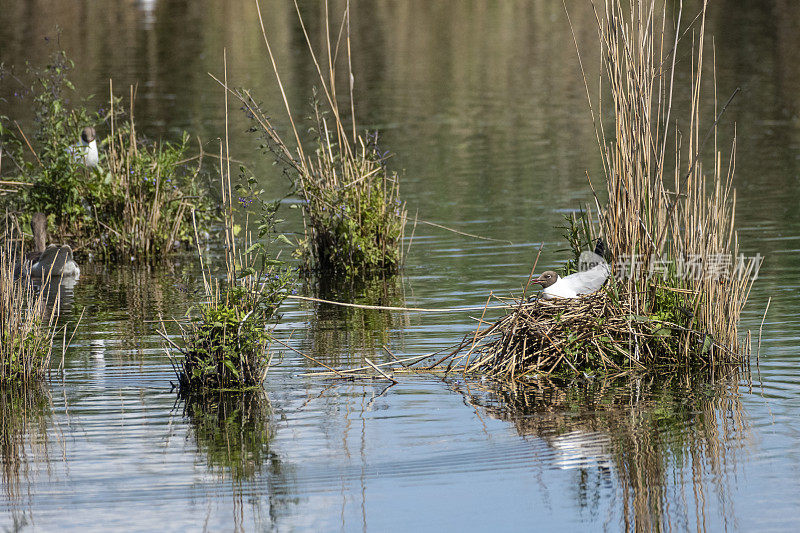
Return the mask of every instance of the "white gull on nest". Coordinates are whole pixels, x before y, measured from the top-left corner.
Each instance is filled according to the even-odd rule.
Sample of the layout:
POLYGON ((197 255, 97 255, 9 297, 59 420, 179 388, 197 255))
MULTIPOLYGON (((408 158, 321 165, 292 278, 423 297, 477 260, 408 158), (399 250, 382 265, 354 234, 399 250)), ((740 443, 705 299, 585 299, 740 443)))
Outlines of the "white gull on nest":
POLYGON ((601 288, 611 273, 610 267, 601 255, 604 249, 603 242, 599 241, 594 253, 587 251, 582 253, 579 259, 579 267, 580 271, 561 278, 555 271, 545 271, 533 282, 543 287, 542 296, 547 299, 558 298, 576 298, 582 295, 593 293, 601 288))

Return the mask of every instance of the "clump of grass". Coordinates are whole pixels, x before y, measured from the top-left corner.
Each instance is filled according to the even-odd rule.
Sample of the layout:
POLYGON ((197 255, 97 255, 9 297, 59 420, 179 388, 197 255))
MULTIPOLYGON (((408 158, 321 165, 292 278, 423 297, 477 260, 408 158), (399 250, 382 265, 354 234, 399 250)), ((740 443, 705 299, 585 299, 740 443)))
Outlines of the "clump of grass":
POLYGON ((120 124, 120 115, 114 107, 115 98, 111 95, 110 134, 106 141, 106 174, 104 181, 107 190, 98 190, 99 203, 93 209, 101 240, 108 244, 116 257, 158 258, 163 256, 180 244, 194 245, 195 235, 192 226, 194 220, 202 232, 208 228, 212 215, 206 192, 199 182, 202 158, 195 168, 187 168, 189 134, 184 132, 180 142, 151 143, 137 136, 134 118, 134 91, 131 87, 129 114, 120 124))
POLYGON ((7 218, 5 239, 1 240, 0 257, 0 383, 30 383, 44 380, 49 375, 53 341, 56 330, 58 301, 48 310, 46 305, 46 291, 39 290, 32 285, 29 280, 14 275, 16 261, 23 256, 20 234, 7 218))
POLYGON ((220 148, 220 188, 222 197, 225 232, 225 276, 213 276, 205 264, 199 246, 198 251, 203 278, 205 301, 189 310, 188 324, 182 328, 183 346, 172 345, 181 352, 181 357, 174 365, 181 395, 205 395, 212 392, 245 390, 260 387, 270 367, 270 326, 277 317, 277 310, 290 291, 293 284, 294 273, 272 251, 276 242, 289 240, 276 232, 278 202, 264 202, 261 198, 262 191, 255 191, 250 199, 260 208, 256 235, 251 231, 248 216, 243 226, 242 246, 237 244, 237 225, 234 220, 234 208, 226 136, 225 151, 220 148), (228 161, 226 169, 222 161, 228 161))
POLYGON ((310 55, 316 67, 321 91, 321 102, 314 97, 311 121, 312 140, 301 139, 295 115, 289 105, 263 24, 262 31, 279 88, 284 96, 285 108, 291 128, 292 137, 279 133, 266 113, 247 90, 232 90, 256 125, 252 128, 261 134, 264 148, 270 151, 291 177, 303 202, 304 236, 298 243, 297 253, 302 259, 304 271, 349 278, 397 272, 403 262, 402 243, 407 213, 399 193, 399 175, 387 167, 388 152, 382 152, 378 145, 378 133, 357 134, 353 93, 349 38, 350 21, 349 4, 344 11, 336 42, 332 42, 326 3, 325 30, 327 63, 320 67, 320 61, 311 44, 302 16, 297 10, 298 20, 304 32, 310 55), (347 74, 350 80, 350 110, 340 108, 336 87, 337 57, 347 61, 347 74), (348 126, 343 115, 349 111, 351 122, 348 126))
POLYGON ((99 116, 90 114, 84 105, 72 105, 70 97, 76 98, 75 88, 69 80, 73 64, 62 50, 53 54, 48 65, 41 69, 28 64, 25 77, 8 77, 18 82, 17 98, 30 98, 33 108, 33 129, 26 135, 17 121, 6 117, 0 117, 0 146, 3 150, 3 175, 20 184, 18 194, 7 198, 6 208, 29 213, 38 211, 53 215, 60 234, 65 229, 74 237, 81 235, 91 216, 83 204, 85 198, 91 195, 91 184, 94 180, 94 173, 85 167, 73 153, 73 147, 78 141, 81 130, 86 126, 95 126, 101 121, 99 116))
POLYGON ((212 219, 209 204, 199 182, 200 163, 194 168, 187 167, 188 135, 184 135, 179 143, 151 142, 138 135, 134 121, 134 91, 132 87, 128 115, 124 116, 121 101, 110 92, 108 108, 92 113, 88 111, 86 102, 79 99, 68 77, 73 65, 62 51, 54 54, 49 64, 43 69, 28 67, 29 83, 15 77, 19 84, 28 83, 23 92, 32 98, 35 112, 33 133, 27 136, 17 122, 0 116, 0 146, 3 150, 3 176, 17 187, 17 194, 5 196, 6 209, 21 213, 23 219, 37 211, 48 213, 56 234, 67 240, 77 252, 112 260, 153 260, 169 253, 175 243, 194 244, 191 214, 193 208, 202 231, 212 219), (87 168, 81 158, 76 156, 79 133, 88 125, 98 130, 97 143, 100 149, 100 161, 96 167, 87 168), (106 137, 99 136, 106 123, 110 131, 106 137))
MULTIPOLYGON (((204 394, 219 391, 245 390, 260 387, 269 369, 271 361, 270 345, 272 325, 277 317, 277 310, 293 286, 294 273, 281 261, 272 257, 268 243, 255 242, 248 233, 246 249, 237 253, 232 249, 226 249, 226 275, 211 277, 210 271, 203 271, 205 301, 189 310, 188 323, 182 328, 183 346, 178 348, 183 357, 174 364, 181 394, 204 394)), ((274 221, 268 221, 267 232, 260 235, 260 239, 272 239, 274 221)))
POLYGON ((183 359, 176 368, 181 393, 202 394, 217 391, 250 389, 261 385, 269 369, 271 358, 269 353, 270 337, 269 325, 291 282, 288 275, 273 274, 271 268, 258 274, 273 278, 258 284, 246 282, 239 284, 216 283, 205 295, 210 300, 197 306, 190 312, 190 320, 183 332, 183 359))

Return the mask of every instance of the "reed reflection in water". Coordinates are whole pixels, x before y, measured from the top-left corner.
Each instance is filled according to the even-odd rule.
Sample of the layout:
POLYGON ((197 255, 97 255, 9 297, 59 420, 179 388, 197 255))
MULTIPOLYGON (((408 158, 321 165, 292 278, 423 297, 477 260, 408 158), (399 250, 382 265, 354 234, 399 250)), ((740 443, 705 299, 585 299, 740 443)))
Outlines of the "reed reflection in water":
POLYGON ((294 491, 293 466, 285 464, 270 446, 275 433, 274 414, 269 399, 263 390, 239 393, 228 393, 202 398, 193 397, 184 399, 184 414, 188 419, 198 453, 206 462, 209 469, 221 480, 229 480, 232 499, 233 521, 235 531, 245 531, 244 515, 259 517, 259 523, 269 524, 290 513, 293 500, 286 495, 294 491), (244 508, 249 505, 249 512, 244 508))
MULTIPOLYGON (((338 306, 321 302, 314 302, 316 319, 310 323, 307 341, 310 354, 329 365, 362 365, 364 356, 370 359, 390 360, 388 344, 402 345, 404 332, 410 325, 409 314, 401 311, 338 306)), ((405 307, 405 298, 402 276, 393 276, 386 279, 379 277, 354 283, 342 284, 323 282, 314 287, 307 287, 307 293, 317 295, 322 299, 345 302, 368 306, 405 307)))
POLYGON ((24 386, 4 384, 0 391, 0 463, 2 467, 2 486, 4 495, 12 505, 10 511, 13 516, 15 524, 23 525, 31 521, 30 510, 32 497, 31 488, 37 465, 50 465, 50 440, 48 436, 48 428, 52 423, 52 413, 51 398, 46 386, 39 384, 31 384, 24 386))
POLYGON ((540 438, 554 450, 556 468, 577 470, 575 497, 579 506, 590 511, 594 503, 602 500, 600 489, 614 487, 620 500, 619 517, 606 517, 607 524, 618 518, 626 531, 667 530, 676 525, 687 529, 706 530, 707 498, 716 497, 721 521, 727 529, 736 525, 731 495, 738 455, 747 449, 749 432, 742 409, 740 387, 744 377, 740 371, 731 370, 724 376, 676 375, 665 379, 647 376, 606 379, 578 379, 567 383, 545 378, 530 383, 496 388, 478 387, 489 394, 475 400, 494 418, 511 422, 519 435, 540 438))

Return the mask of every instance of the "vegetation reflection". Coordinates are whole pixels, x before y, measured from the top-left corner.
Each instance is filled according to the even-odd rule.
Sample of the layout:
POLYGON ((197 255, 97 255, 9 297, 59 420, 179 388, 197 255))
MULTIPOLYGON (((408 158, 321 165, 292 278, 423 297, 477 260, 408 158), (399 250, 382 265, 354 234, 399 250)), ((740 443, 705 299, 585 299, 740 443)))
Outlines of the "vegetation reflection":
POLYGON ((478 400, 492 417, 511 422, 520 435, 540 437, 553 450, 555 467, 580 470, 576 497, 580 506, 592 512, 593 502, 603 501, 601 492, 609 485, 603 481, 612 478, 621 501, 620 518, 626 531, 668 530, 671 524, 695 524, 698 530, 705 529, 706 516, 711 514, 709 498, 715 494, 723 522, 733 524, 736 518, 729 516, 731 489, 729 482, 737 455, 746 445, 748 430, 740 401, 741 371, 732 371, 726 375, 706 376, 697 373, 658 378, 651 376, 610 379, 577 379, 565 382, 543 378, 526 385, 517 383, 490 390, 489 400, 478 400))
POLYGON ((7 385, 0 389, 0 461, 2 465, 2 483, 5 496, 12 501, 18 501, 30 493, 22 488, 23 482, 29 478, 31 466, 37 463, 46 463, 49 457, 47 429, 51 418, 51 400, 46 388, 38 383, 25 386, 7 385))
POLYGON ((404 329, 410 325, 408 313, 383 309, 370 309, 368 306, 403 307, 405 300, 401 275, 392 277, 350 281, 346 284, 336 283, 332 285, 322 280, 306 288, 307 292, 314 291, 324 299, 351 302, 365 307, 346 307, 319 302, 315 303, 316 320, 311 323, 309 335, 313 355, 331 365, 359 364, 366 357, 372 359, 391 357, 387 349, 390 342, 396 343, 401 340, 404 329))

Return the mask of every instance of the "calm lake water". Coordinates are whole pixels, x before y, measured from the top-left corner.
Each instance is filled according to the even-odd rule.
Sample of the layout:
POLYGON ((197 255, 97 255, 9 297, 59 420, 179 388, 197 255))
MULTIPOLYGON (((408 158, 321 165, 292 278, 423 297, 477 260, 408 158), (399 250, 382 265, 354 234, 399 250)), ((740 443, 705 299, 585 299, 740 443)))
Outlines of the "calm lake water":
MULTIPOLYGON (((786 0, 743 2, 716 0, 710 4, 708 28, 715 41, 719 100, 742 88, 722 121, 728 134, 737 126, 738 233, 743 252, 766 257, 741 326, 757 332, 768 297, 773 299, 764 327, 760 361, 750 375, 548 383, 525 389, 496 389, 484 384, 422 376, 403 377, 398 385, 337 383, 302 375, 315 367, 291 351, 282 351, 265 384, 266 395, 204 408, 178 402, 170 389, 173 373, 152 321, 159 316, 181 316, 196 299, 198 268, 191 253, 155 267, 89 265, 68 300, 65 320, 84 318, 62 362, 60 346, 53 365, 65 368, 44 391, 23 397, 6 390, 2 395, 0 527, 10 530, 488 530, 610 531, 625 530, 794 531, 800 529, 800 178, 800 32, 800 6, 786 0)), ((539 265, 556 266, 563 260, 562 217, 591 199, 585 173, 600 183, 600 160, 570 31, 561 2, 543 0, 491 2, 353 1, 352 39, 359 124, 380 130, 395 169, 403 171, 402 194, 418 217, 513 244, 472 239, 419 224, 402 277, 336 297, 411 307, 481 306, 491 290, 504 295, 525 283, 539 243, 545 243, 539 265)), ((76 62, 75 84, 101 108, 112 76, 120 94, 136 82, 138 128, 149 137, 174 139, 185 129, 214 152, 224 131, 223 93, 207 73, 221 74, 224 47, 232 85, 248 87, 280 118, 282 106, 269 66, 253 2, 216 0, 38 1, 0 0, 0 61, 21 67, 26 60, 42 64, 58 42, 76 62)), ((295 302, 287 302, 277 335, 284 341, 330 365, 359 365, 365 358, 388 362, 385 346, 398 356, 424 354, 453 345, 476 326, 468 315, 356 310, 295 302)), ((293 105, 303 110, 315 76, 290 2, 262 0, 264 22, 293 105)), ((254 168, 277 198, 289 187, 246 132, 247 120, 231 105, 232 155, 254 168)), ((597 74, 594 17, 583 2, 568 2, 589 77, 597 74)), ((0 87, 0 112, 30 121, 26 100, 13 96, 19 87, 7 76, 0 87)), ((312 35, 319 43, 322 10, 316 1, 301 3, 312 35)), ((295 211, 285 210, 287 232, 301 229, 295 211)))

